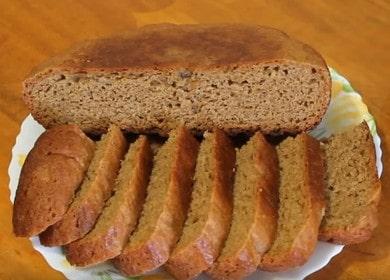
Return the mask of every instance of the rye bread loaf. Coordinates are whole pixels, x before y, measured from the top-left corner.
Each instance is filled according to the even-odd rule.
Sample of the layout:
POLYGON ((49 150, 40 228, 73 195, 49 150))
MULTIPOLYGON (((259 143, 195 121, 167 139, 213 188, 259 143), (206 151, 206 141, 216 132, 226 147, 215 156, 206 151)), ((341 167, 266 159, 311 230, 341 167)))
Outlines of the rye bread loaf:
POLYGON ((22 169, 16 194, 13 212, 13 229, 16 236, 29 237, 39 234, 51 225, 59 221, 67 210, 69 205, 72 201, 74 193, 81 183, 94 152, 95 145, 76 125, 61 125, 45 131, 38 139, 33 148, 28 155, 22 169))
POLYGON ((230 134, 260 130, 264 133, 296 133, 310 129, 320 121, 326 110, 330 97, 331 82, 328 69, 322 57, 309 46, 291 38, 281 31, 272 28, 234 24, 214 25, 183 25, 164 24, 143 27, 118 36, 88 42, 51 59, 36 69, 24 83, 24 99, 35 119, 46 127, 66 123, 76 123, 86 132, 100 133, 106 130, 111 122, 130 132, 156 132, 164 135, 183 122, 190 130, 201 131, 219 128, 230 134))
POLYGON ((270 248, 275 236, 277 219, 278 181, 279 174, 278 165, 278 161, 275 149, 270 145, 260 133, 256 133, 237 153, 237 168, 234 185, 234 203, 232 225, 226 242, 221 254, 208 273, 213 279, 240 279, 244 278, 256 270, 260 262, 262 255, 270 248))
POLYGON ((371 237, 373 230, 377 225, 377 207, 379 202, 381 189, 381 184, 377 174, 375 150, 373 141, 368 125, 364 122, 363 123, 342 133, 332 136, 325 145, 325 151, 327 163, 327 173, 326 198, 327 202, 325 214, 320 230, 320 239, 323 240, 343 244, 352 244, 366 241, 371 237))
POLYGON ((111 125, 108 131, 97 144, 95 152, 90 165, 82 183, 80 189, 63 218, 40 234, 40 243, 46 246, 59 246, 67 244, 82 237, 90 231, 93 227, 104 206, 105 201, 111 196, 112 191, 117 174, 120 167, 120 162, 124 155, 127 148, 127 141, 118 127, 111 125))
POLYGON ((318 233, 325 206, 324 199, 325 169, 319 141, 306 134, 301 134, 294 138, 290 137, 283 141, 277 148, 280 172, 279 202, 278 221, 276 238, 270 249, 261 260, 260 269, 271 271, 280 271, 302 265, 306 262, 313 252, 317 243, 318 233))
POLYGON ((130 235, 136 226, 144 201, 152 163, 152 153, 149 141, 146 136, 141 136, 131 145, 122 164, 114 189, 114 195, 108 200, 102 213, 92 231, 88 233, 85 237, 69 244, 65 247, 66 257, 71 264, 79 266, 85 266, 99 263, 115 257, 120 254, 130 235))
POLYGON ((232 205, 232 187, 235 163, 235 150, 230 140, 226 134, 220 130, 216 129, 211 133, 205 133, 204 138, 201 144, 197 160, 194 180, 194 184, 190 208, 183 230, 182 236, 172 252, 168 261, 165 265, 166 270, 177 279, 191 279, 209 268, 219 254, 230 228, 232 205))
POLYGON ((162 265, 167 261, 172 250, 180 236, 187 213, 191 193, 196 160, 199 144, 189 131, 181 126, 171 132, 169 138, 159 150, 154 158, 152 171, 149 184, 147 190, 147 196, 143 208, 140 220, 136 230, 130 238, 129 242, 124 248, 122 253, 113 260, 113 264, 125 275, 138 275, 152 270, 162 265))

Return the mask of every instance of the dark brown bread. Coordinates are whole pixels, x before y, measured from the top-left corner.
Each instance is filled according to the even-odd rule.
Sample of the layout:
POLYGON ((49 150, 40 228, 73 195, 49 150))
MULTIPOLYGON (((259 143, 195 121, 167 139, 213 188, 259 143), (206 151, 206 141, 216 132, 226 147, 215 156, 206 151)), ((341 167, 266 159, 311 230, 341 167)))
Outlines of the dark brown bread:
POLYGON ((255 271, 260 262, 262 255, 270 248, 275 236, 277 217, 277 193, 279 172, 278 167, 278 161, 275 149, 270 145, 260 133, 256 133, 237 153, 237 170, 234 185, 234 203, 232 225, 226 242, 221 254, 214 265, 208 272, 209 276, 214 279, 242 279, 255 271))
POLYGON ((118 171, 120 167, 120 162, 124 155, 127 148, 127 141, 118 127, 112 125, 107 132, 97 144, 95 153, 79 191, 70 206, 68 210, 61 220, 50 227, 40 234, 40 240, 43 245, 48 246, 59 246, 67 244, 82 237, 92 229, 103 208, 105 201, 110 197, 118 171))
POLYGON ((85 266, 99 263, 115 257, 120 254, 130 235, 136 226, 144 201, 152 163, 152 153, 149 141, 146 136, 140 136, 131 146, 123 162, 116 182, 114 195, 108 201, 93 230, 83 238, 69 244, 65 247, 66 257, 71 264, 79 266, 85 266))
POLYGON ((154 159, 154 163, 150 180, 147 191, 147 196, 139 223, 135 232, 130 238, 129 242, 125 247, 122 253, 113 260, 114 265, 125 275, 138 275, 152 270, 164 264, 168 259, 173 247, 179 239, 186 216, 191 193, 193 177, 199 143, 184 127, 180 127, 170 133, 170 136, 167 141, 158 151, 154 159))
POLYGON ((80 185, 93 155, 95 145, 76 125, 63 125, 55 127, 44 132, 38 139, 33 148, 29 153, 23 166, 16 195, 13 213, 13 228, 16 236, 29 237, 39 234, 51 225, 60 220, 65 213, 74 196, 74 192, 80 185))
POLYGON ((260 130, 264 133, 296 133, 310 129, 320 121, 328 106, 331 85, 329 71, 322 57, 310 47, 289 37, 284 33, 272 28, 234 24, 214 25, 182 25, 165 24, 143 27, 115 37, 88 42, 46 62, 34 71, 24 84, 24 99, 35 118, 46 127, 69 122, 77 123, 84 131, 98 133, 106 130, 111 122, 130 132, 157 132, 164 135, 183 122, 191 129, 198 131, 211 130, 217 127, 231 134, 260 130))
POLYGON ((220 253, 230 227, 232 206, 232 189, 235 161, 235 151, 233 146, 227 135, 220 130, 216 129, 213 133, 205 133, 198 155, 194 180, 194 189, 192 195, 192 199, 189 213, 185 223, 182 236, 172 252, 170 257, 165 266, 169 273, 177 279, 191 279, 209 268, 220 253))
POLYGON ((313 138, 306 134, 301 134, 294 138, 290 137, 283 141, 277 148, 280 171, 280 177, 278 223, 276 238, 271 248, 265 255, 260 264, 260 268, 269 271, 280 271, 302 265, 306 262, 313 252, 317 242, 319 228, 324 212, 325 203, 324 198, 325 168, 319 142, 313 138))
POLYGON ((342 133, 332 136, 327 142, 325 146, 325 151, 327 163, 327 182, 326 193, 327 205, 325 215, 320 230, 320 239, 323 240, 341 244, 353 244, 363 242, 369 239, 378 222, 377 216, 378 206, 381 190, 381 184, 377 174, 375 150, 373 140, 367 124, 363 123, 342 133))

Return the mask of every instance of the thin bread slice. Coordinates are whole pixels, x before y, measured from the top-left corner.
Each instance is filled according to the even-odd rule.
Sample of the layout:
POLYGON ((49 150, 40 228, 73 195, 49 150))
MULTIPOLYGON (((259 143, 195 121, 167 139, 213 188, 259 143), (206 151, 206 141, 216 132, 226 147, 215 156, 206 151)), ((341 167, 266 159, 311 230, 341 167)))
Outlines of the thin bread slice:
POLYGON ((177 279, 190 279, 195 277, 203 271, 209 268, 219 254, 228 233, 230 227, 232 206, 232 189, 235 161, 235 150, 229 138, 223 131, 217 129, 212 133, 205 133, 198 155, 194 180, 194 189, 192 195, 190 210, 183 229, 183 233, 179 241, 172 252, 170 257, 164 268, 177 279))
POLYGON ((179 239, 187 212, 192 187, 192 183, 199 143, 190 133, 190 132, 182 126, 171 132, 167 141, 158 151, 154 159, 154 164, 149 184, 147 190, 147 196, 138 227, 121 254, 113 260, 114 265, 123 273, 127 275, 138 275, 154 269, 164 264, 167 260, 174 246, 179 239))
POLYGON ((114 189, 115 193, 107 202, 105 207, 94 228, 83 238, 67 245, 65 249, 67 259, 71 264, 79 266, 85 266, 99 263, 112 258, 120 254, 131 233, 134 229, 137 223, 139 215, 141 211, 146 192, 146 188, 149 178, 152 162, 152 153, 149 141, 146 136, 140 136, 130 147, 121 166, 118 177, 116 180, 114 189))
POLYGON ((101 140, 97 143, 95 153, 79 191, 70 206, 68 210, 61 220, 50 227, 40 234, 40 242, 46 246, 61 246, 81 238, 90 231, 93 227, 104 206, 105 201, 110 197, 118 171, 120 167, 120 162, 124 155, 127 148, 127 142, 120 129, 116 125, 111 125, 106 135, 103 135, 101 140))
POLYGON ((271 248, 265 255, 262 260, 260 265, 261 269, 271 271, 280 271, 302 265, 305 263, 313 252, 317 242, 319 228, 324 211, 324 179, 325 171, 323 158, 319 142, 305 133, 293 138, 289 137, 280 144, 277 149, 280 171, 279 204, 279 215, 276 238, 271 248))
POLYGON ((34 146, 28 155, 22 169, 16 194, 13 212, 13 229, 16 236, 25 237, 30 237, 39 234, 51 225, 61 220, 73 199, 74 193, 81 183, 93 155, 95 146, 94 142, 87 137, 77 125, 60 125, 46 131, 39 137, 34 146))
POLYGON ((221 254, 214 265, 207 273, 214 279, 241 279, 247 276, 251 273, 256 270, 262 256, 270 247, 274 239, 277 220, 277 196, 278 178, 279 174, 277 157, 275 149, 270 145, 260 133, 256 133, 237 153, 237 170, 234 185, 234 203, 232 225, 226 242, 221 254))
POLYGON ((323 240, 343 244, 352 244, 366 241, 371 237, 373 230, 377 225, 377 207, 379 202, 381 189, 381 184, 377 174, 375 150, 373 140, 369 128, 365 122, 343 133, 332 136, 325 145, 325 151, 327 163, 327 176, 326 195, 327 205, 324 218, 320 230, 320 239, 323 240))

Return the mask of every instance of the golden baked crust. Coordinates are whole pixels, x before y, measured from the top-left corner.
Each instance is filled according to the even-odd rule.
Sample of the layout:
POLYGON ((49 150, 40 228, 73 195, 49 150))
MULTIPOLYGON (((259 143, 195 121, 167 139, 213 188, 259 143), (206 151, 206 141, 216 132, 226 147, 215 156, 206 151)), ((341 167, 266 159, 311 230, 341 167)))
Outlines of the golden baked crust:
POLYGON ((323 59, 317 52, 307 45, 291 38, 282 31, 269 27, 239 24, 195 25, 156 24, 142 27, 113 37, 86 42, 46 62, 32 72, 39 73, 43 70, 54 69, 60 69, 79 72, 86 71, 98 71, 102 69, 106 71, 125 70, 129 69, 142 71, 144 70, 181 68, 198 69, 208 69, 216 67, 230 66, 277 61, 293 61, 315 65, 325 68, 327 67, 323 59))
MULTIPOLYGON (((192 235, 190 240, 185 242, 185 244, 178 243, 165 266, 168 272, 173 275, 176 279, 189 279, 193 278, 210 267, 219 254, 221 250, 229 230, 231 220, 232 202, 232 186, 235 162, 235 150, 228 136, 221 130, 215 129, 212 134, 209 134, 205 137, 212 137, 210 163, 204 168, 209 168, 210 175, 213 179, 208 182, 211 184, 207 197, 198 197, 197 205, 191 204, 191 207, 207 207, 207 212, 201 211, 204 215, 196 217, 197 220, 205 220, 195 228, 191 228, 192 231, 196 231, 196 235, 192 235), (203 228, 199 229, 200 225, 203 228)), ((197 174, 197 172, 205 172, 202 168, 197 167, 195 177, 199 176, 210 176, 207 174, 197 174)), ((194 192, 196 187, 202 188, 195 180, 194 187, 194 192)), ((202 148, 201 146, 197 164, 200 165, 199 158, 201 156, 202 148)), ((202 185, 202 180, 198 182, 202 185)), ((185 226, 183 236, 186 230, 185 226)), ((210 151, 205 150, 205 153, 210 151)), ((192 198, 194 201, 194 194, 192 198)))
POLYGON ((324 213, 325 202, 324 197, 325 170, 323 157, 319 142, 315 139, 306 134, 302 134, 297 136, 303 147, 303 155, 304 164, 303 169, 305 187, 302 189, 304 197, 309 198, 309 210, 306 214, 306 219, 297 231, 293 241, 288 248, 280 251, 273 250, 272 254, 266 253, 260 264, 260 269, 270 271, 281 271, 298 266, 303 265, 309 258, 313 252, 317 243, 319 227, 324 213))
POLYGON ((146 136, 140 136, 130 147, 129 151, 122 165, 117 181, 114 195, 107 201, 106 205, 93 230, 83 238, 69 244, 65 247, 66 257, 71 264, 79 266, 85 266, 99 263, 115 257, 120 254, 131 233, 135 228, 143 205, 152 164, 152 153, 149 140, 146 136))
POLYGON ((15 236, 31 237, 38 234, 45 230, 46 228, 60 220, 65 213, 73 198, 74 192, 81 183, 93 154, 95 145, 76 125, 61 125, 53 128, 44 132, 38 139, 33 148, 29 153, 23 166, 20 177, 15 199, 13 215, 13 225, 15 236))
POLYGON ((249 231, 240 240, 241 244, 234 248, 238 248, 226 254, 222 253, 208 273, 214 279, 240 279, 244 278, 256 270, 259 264, 261 257, 270 247, 274 239, 276 229, 277 217, 277 188, 279 172, 278 167, 278 161, 275 149, 264 138, 261 133, 256 133, 251 140, 254 141, 255 148, 253 156, 253 163, 256 167, 256 172, 257 188, 254 196, 255 210, 254 219, 249 231))
POLYGON ((117 176, 121 161, 127 147, 127 141, 118 127, 112 125, 107 133, 97 145, 95 153, 79 191, 70 206, 68 210, 61 220, 50 227, 40 234, 40 240, 42 245, 49 246, 59 246, 64 245, 81 238, 92 229, 103 208, 105 202, 111 195, 115 179, 117 176))
MULTIPOLYGON (((166 192, 157 197, 150 197, 150 186, 158 184, 158 179, 154 182, 154 174, 153 170, 148 188, 148 195, 145 202, 142 215, 137 230, 130 239, 129 243, 125 246, 122 253, 113 260, 113 265, 126 275, 138 275, 152 270, 164 264, 168 259, 173 248, 180 236, 187 211, 192 187, 193 176, 199 144, 187 129, 182 126, 173 131, 176 137, 173 148, 167 156, 169 160, 168 166, 169 180, 166 192), (154 224, 143 224, 143 217, 146 221, 145 209, 148 209, 147 204, 157 200, 162 207, 162 211, 158 213, 158 217, 154 224), (144 226, 143 230, 144 236, 136 235, 140 230, 140 226, 144 226)), ((154 165, 154 170, 157 166, 162 167, 155 160, 154 165)))

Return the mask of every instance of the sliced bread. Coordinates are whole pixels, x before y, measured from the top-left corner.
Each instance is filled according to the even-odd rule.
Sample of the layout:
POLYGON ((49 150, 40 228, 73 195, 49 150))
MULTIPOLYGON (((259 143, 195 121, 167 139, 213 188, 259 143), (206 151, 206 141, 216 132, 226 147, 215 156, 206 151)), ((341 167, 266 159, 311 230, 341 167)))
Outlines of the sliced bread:
POLYGON ((130 147, 123 162, 117 179, 115 184, 114 195, 108 200, 102 213, 92 231, 88 233, 85 237, 69 244, 65 247, 66 257, 71 264, 79 266, 85 266, 99 263, 115 257, 120 254, 130 235, 137 223, 139 215, 141 211, 146 192, 146 188, 149 178, 152 161, 152 154, 150 144, 148 140, 145 136, 140 136, 130 147))
POLYGON ((164 264, 168 259, 173 247, 179 239, 187 213, 191 193, 196 160, 199 144, 187 129, 181 126, 171 132, 169 138, 158 151, 155 157, 150 182, 147 189, 147 195, 140 220, 136 230, 121 254, 113 260, 114 265, 125 275, 138 275, 152 270, 164 264))
POLYGON ((327 176, 326 195, 327 205, 324 218, 320 230, 320 239, 323 240, 343 244, 352 244, 365 241, 371 237, 373 230, 377 225, 377 208, 380 197, 381 188, 381 184, 377 175, 375 151, 372 137, 369 128, 365 122, 343 133, 332 136, 325 145, 325 151, 327 163, 327 176))
POLYGON ((61 246, 69 243, 82 237, 90 231, 94 225, 104 206, 105 201, 110 197, 118 171, 120 166, 120 162, 124 155, 127 148, 127 141, 118 127, 113 124, 108 130, 107 134, 103 135, 101 140, 97 143, 95 153, 79 191, 70 206, 68 210, 61 220, 53 225, 39 235, 41 243, 46 246, 61 246))
POLYGON ((168 261, 165 265, 166 270, 177 279, 191 279, 210 267, 219 254, 228 233, 230 226, 232 206, 232 188, 235 160, 235 150, 230 140, 225 133, 217 129, 212 133, 205 133, 204 138, 201 144, 197 160, 191 204, 189 213, 184 226, 182 236, 172 252, 168 261))
POLYGON ((313 252, 317 242, 319 228, 324 212, 324 180, 325 170, 319 142, 306 134, 302 134, 294 138, 289 137, 280 144, 277 148, 280 172, 279 202, 278 221, 276 238, 272 246, 263 258, 260 264, 260 269, 271 271, 280 271, 302 265, 306 262, 313 252))
POLYGON ((226 242, 221 254, 208 273, 214 279, 242 279, 255 271, 260 262, 261 257, 270 247, 274 239, 277 220, 277 196, 278 178, 279 174, 277 157, 275 149, 270 145, 260 133, 256 133, 237 153, 237 168, 234 185, 234 203, 232 225, 226 242))
POLYGON ((51 225, 61 220, 73 199, 74 193, 81 183, 94 152, 95 144, 76 125, 60 125, 46 131, 38 138, 33 148, 28 155, 22 169, 16 194, 13 212, 13 228, 16 236, 25 237, 30 237, 39 234, 51 225))
POLYGON ((198 131, 211 130, 217 127, 231 134, 260 130, 264 133, 296 133, 310 129, 320 121, 326 110, 330 99, 331 82, 328 69, 322 57, 309 46, 291 38, 281 31, 271 28, 238 24, 206 25, 187 25, 161 24, 139 28, 114 37, 90 41, 49 60, 35 70, 24 84, 24 99, 35 119, 46 127, 69 122, 78 124, 84 131, 98 133, 106 130, 111 122, 130 132, 156 132, 165 135, 183 121, 188 128, 198 131))

